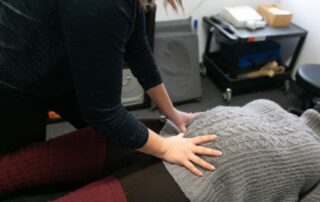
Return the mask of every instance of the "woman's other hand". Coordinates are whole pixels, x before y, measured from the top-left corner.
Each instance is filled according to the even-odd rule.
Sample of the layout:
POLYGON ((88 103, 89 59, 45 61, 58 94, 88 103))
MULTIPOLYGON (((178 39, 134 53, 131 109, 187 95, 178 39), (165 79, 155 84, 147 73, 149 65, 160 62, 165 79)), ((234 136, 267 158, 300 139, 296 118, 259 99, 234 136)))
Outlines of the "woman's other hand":
POLYGON ((186 128, 192 119, 200 113, 188 113, 175 109, 174 108, 174 113, 169 116, 168 118, 179 128, 180 132, 185 133, 187 129, 186 128))
POLYGON ((203 174, 195 165, 199 166, 203 168, 211 171, 215 169, 214 165, 210 164, 198 156, 204 155, 209 156, 218 157, 222 155, 221 151, 201 146, 202 144, 213 141, 217 139, 217 135, 210 135, 200 136, 192 138, 183 138, 184 133, 180 133, 179 135, 167 138, 165 140, 167 143, 167 148, 160 158, 165 161, 176 164, 186 167, 189 171, 198 176, 202 176, 203 174))
POLYGON ((148 90, 147 89, 147 93, 155 104, 158 106, 162 114, 166 116, 179 128, 180 132, 186 132, 186 127, 190 122, 198 113, 186 113, 176 109, 173 105, 171 100, 165 87, 163 83, 160 84, 148 90))

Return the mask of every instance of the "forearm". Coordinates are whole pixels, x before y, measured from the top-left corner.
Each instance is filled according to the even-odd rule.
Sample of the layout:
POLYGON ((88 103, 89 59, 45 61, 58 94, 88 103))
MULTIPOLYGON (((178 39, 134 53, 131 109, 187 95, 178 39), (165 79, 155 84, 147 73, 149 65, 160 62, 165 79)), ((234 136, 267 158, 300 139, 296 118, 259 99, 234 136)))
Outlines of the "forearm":
POLYGON ((169 96, 164 84, 162 83, 148 90, 147 93, 151 99, 157 106, 163 114, 170 118, 174 115, 175 111, 175 109, 169 96))
POLYGON ((169 145, 168 141, 164 138, 160 136, 151 130, 149 128, 148 132, 149 131, 148 139, 145 145, 137 150, 137 151, 154 156, 160 158, 162 158, 164 154, 165 154, 169 147, 169 145))
POLYGON ((197 114, 190 113, 186 113, 178 110, 174 107, 165 87, 163 83, 160 84, 150 89, 147 91, 147 93, 155 104, 159 107, 160 111, 165 115, 178 127, 181 132, 185 133, 186 131, 186 127, 190 122, 197 114))

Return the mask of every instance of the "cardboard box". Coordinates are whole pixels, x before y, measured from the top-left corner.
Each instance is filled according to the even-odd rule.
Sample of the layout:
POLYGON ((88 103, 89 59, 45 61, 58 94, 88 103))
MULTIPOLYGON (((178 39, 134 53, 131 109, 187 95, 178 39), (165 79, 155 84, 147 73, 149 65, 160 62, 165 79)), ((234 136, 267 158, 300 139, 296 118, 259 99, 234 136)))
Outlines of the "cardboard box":
POLYGON ((292 12, 291 12, 287 10, 286 9, 274 4, 262 4, 257 8, 257 12, 261 15, 266 18, 267 22, 268 25, 274 27, 285 27, 290 25, 292 18, 292 12))

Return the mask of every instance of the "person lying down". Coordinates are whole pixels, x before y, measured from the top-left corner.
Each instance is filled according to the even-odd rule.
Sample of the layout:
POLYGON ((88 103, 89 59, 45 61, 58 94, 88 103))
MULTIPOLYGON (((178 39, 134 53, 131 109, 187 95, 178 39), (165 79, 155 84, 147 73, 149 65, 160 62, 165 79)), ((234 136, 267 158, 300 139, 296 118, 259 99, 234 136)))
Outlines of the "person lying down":
MULTIPOLYGON (((216 202, 272 202, 285 201, 320 202, 320 114, 313 110, 308 110, 300 117, 290 114, 275 103, 267 100, 257 100, 240 107, 226 107, 222 106, 216 107, 196 117, 189 126, 185 137, 193 137, 205 134, 218 134, 218 140, 207 144, 206 146, 221 149, 224 155, 219 158, 203 157, 209 162, 217 166, 214 172, 203 170, 203 177, 198 177, 192 174, 183 167, 163 162, 166 170, 156 165, 147 167, 142 171, 130 174, 135 176, 124 177, 123 182, 126 178, 140 180, 142 184, 146 182, 144 189, 140 190, 141 194, 132 192, 139 191, 137 187, 131 191, 127 188, 127 197, 132 201, 182 201, 207 202, 211 201, 216 202), (177 185, 173 185, 169 180, 163 179, 163 172, 169 172, 177 185), (179 193, 173 193, 173 190, 180 193, 179 188, 186 198, 179 193), (171 199, 162 195, 171 195, 171 199), (154 186, 155 183, 156 188, 146 188, 154 186), (146 195, 152 195, 149 199, 146 195), (162 176, 158 178, 156 174, 162 176)), ((168 122, 161 131, 161 136, 169 136, 176 135, 179 131, 172 123, 168 122)))
MULTIPOLYGON (((218 158, 203 158, 217 167, 216 171, 210 172, 203 170, 204 176, 200 178, 192 175, 183 168, 172 164, 164 163, 166 167, 188 199, 192 201, 206 201, 237 202, 242 201, 246 202, 277 201, 320 201, 320 114, 313 110, 306 111, 300 118, 287 112, 275 103, 267 100, 256 100, 242 107, 216 107, 195 118, 190 125, 186 134, 187 138, 205 134, 216 134, 220 137, 216 142, 208 143, 207 146, 221 149, 224 157, 218 158)), ((165 135, 173 135, 177 130, 171 125, 167 123, 160 134, 165 135)))
MULTIPOLYGON (((257 100, 240 107, 232 107, 218 106, 199 115, 189 125, 185 137, 191 137, 200 136, 204 134, 214 134, 218 136, 218 140, 205 144, 210 147, 220 149, 224 154, 220 157, 202 157, 207 161, 215 165, 216 171, 202 170, 204 177, 197 177, 183 167, 157 160, 147 163, 149 157, 143 156, 134 164, 117 170, 109 176, 56 199, 57 202, 112 201, 167 201, 180 202, 184 201, 245 202, 268 202, 287 201, 316 202, 320 201, 320 114, 312 109, 308 110, 300 117, 290 114, 274 102, 266 100, 257 100)), ((83 142, 91 148, 97 148, 95 154, 97 161, 90 157, 92 150, 88 150, 87 154, 81 160, 90 162, 90 170, 82 161, 81 165, 72 160, 66 169, 50 167, 49 172, 45 172, 45 167, 41 166, 32 169, 28 165, 19 170, 19 174, 25 173, 24 178, 31 182, 20 181, 20 184, 12 184, 4 171, 0 177, 0 196, 1 189, 10 191, 22 185, 37 186, 54 182, 54 184, 75 182, 81 181, 79 176, 88 176, 92 173, 96 175, 108 164, 103 161, 105 153, 105 146, 101 146, 102 142, 101 136, 94 134, 93 130, 86 129, 77 133, 76 141, 72 140, 72 145, 81 143, 81 137, 85 137, 83 142), (62 171, 67 172, 67 177, 61 177, 62 171), (96 141, 90 141, 91 137, 95 137, 96 141), (68 173, 68 169, 75 171, 68 173), (26 174, 33 173, 30 177, 26 174), (29 169, 29 173, 24 169, 29 169)), ((167 122, 162 129, 160 135, 168 137, 178 134, 178 130, 172 123, 167 122)), ((14 168, 18 158, 14 156, 14 161, 0 159, 0 165, 5 166, 11 162, 11 168, 14 168)), ((67 146, 67 140, 74 138, 75 134, 65 135, 63 146, 67 146)), ((46 149, 33 148, 33 153, 46 154, 46 149)), ((62 156, 51 159, 67 158, 65 149, 62 156)), ((30 148, 25 148, 23 152, 27 153, 30 148)), ((14 173, 14 169, 8 170, 10 174, 14 173)), ((66 163, 65 159, 56 163, 66 163)), ((20 155, 20 159, 27 158, 20 155)), ((20 179, 15 175, 15 180, 20 179)), ((54 148, 50 148, 51 154, 54 148)), ((42 163, 38 162, 35 166, 42 163)))

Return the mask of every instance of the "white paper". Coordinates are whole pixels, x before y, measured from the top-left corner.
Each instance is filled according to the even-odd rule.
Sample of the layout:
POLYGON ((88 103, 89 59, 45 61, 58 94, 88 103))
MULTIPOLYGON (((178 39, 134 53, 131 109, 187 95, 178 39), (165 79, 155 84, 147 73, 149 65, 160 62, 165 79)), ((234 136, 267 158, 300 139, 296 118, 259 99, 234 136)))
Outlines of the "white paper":
POLYGON ((286 10, 275 7, 271 7, 267 10, 270 10, 268 11, 276 15, 290 15, 291 13, 291 12, 286 10))

